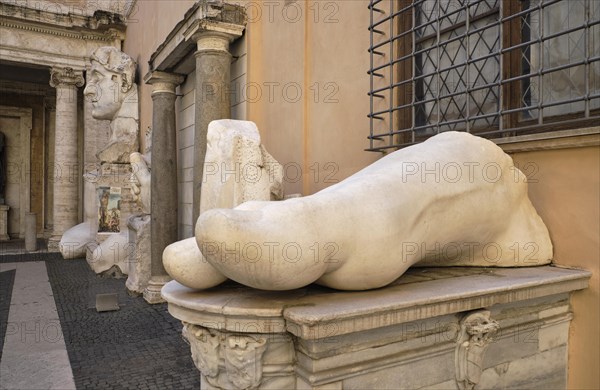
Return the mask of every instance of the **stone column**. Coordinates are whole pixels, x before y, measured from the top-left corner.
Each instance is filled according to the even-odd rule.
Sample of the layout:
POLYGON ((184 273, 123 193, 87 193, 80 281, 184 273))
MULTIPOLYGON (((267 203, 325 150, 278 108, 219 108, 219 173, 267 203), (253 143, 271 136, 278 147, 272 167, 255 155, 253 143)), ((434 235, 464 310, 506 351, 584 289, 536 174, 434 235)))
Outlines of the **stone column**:
POLYGON ((171 279, 164 269, 162 261, 162 254, 166 246, 177 241, 178 220, 177 173, 177 158, 175 108, 175 88, 184 81, 184 76, 157 71, 153 71, 145 76, 145 82, 153 86, 152 96, 153 104, 152 135, 152 158, 153 162, 151 170, 151 276, 148 287, 143 292, 144 299, 151 304, 163 302, 160 292, 163 285, 171 279))
POLYGON ((78 125, 77 117, 78 99, 77 88, 84 85, 83 71, 77 71, 70 68, 52 68, 51 72, 50 85, 56 89, 55 141, 54 147, 53 200, 53 231, 48 243, 48 250, 53 251, 58 251, 58 245, 64 232, 78 223, 79 190, 78 186, 79 182, 77 129, 78 125))
MULTIPOLYGON (((232 56, 229 51, 229 43, 241 35, 242 30, 238 28, 230 32, 216 31, 204 31, 198 32, 192 37, 197 41, 196 64, 195 112, 194 163, 193 223, 194 227, 199 214, 200 208, 200 198, 204 164, 207 145, 207 130, 210 122, 219 119, 230 119, 231 114, 230 83, 230 68, 232 56)), ((221 29, 226 31, 225 26, 221 29)))

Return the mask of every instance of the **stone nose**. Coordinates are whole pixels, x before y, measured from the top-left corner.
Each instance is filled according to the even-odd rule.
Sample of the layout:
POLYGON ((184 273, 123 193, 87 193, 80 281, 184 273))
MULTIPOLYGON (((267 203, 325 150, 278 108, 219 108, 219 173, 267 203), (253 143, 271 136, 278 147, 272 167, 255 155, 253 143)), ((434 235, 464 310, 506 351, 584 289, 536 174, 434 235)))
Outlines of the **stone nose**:
POLYGON ((88 83, 84 89, 83 94, 88 97, 94 97, 99 94, 97 93, 99 92, 97 87, 96 85, 92 83, 88 83))

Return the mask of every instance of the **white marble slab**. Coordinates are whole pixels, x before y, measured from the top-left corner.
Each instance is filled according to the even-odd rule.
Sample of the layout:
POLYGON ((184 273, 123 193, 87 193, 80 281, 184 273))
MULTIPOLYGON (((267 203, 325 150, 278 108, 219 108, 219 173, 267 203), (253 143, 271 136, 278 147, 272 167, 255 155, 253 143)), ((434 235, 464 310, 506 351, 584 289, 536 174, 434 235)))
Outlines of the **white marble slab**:
POLYGON ((0 362, 0 389, 76 389, 61 326, 48 277, 45 262, 25 262, 16 263, 0 264, 0 271, 16 269, 2 358, 0 362))

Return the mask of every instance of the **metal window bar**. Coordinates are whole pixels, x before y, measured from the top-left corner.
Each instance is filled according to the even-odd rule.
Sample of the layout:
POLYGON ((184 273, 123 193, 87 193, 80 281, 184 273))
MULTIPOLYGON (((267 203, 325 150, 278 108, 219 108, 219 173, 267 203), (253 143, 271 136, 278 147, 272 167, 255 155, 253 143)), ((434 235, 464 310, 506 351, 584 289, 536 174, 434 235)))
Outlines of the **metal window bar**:
POLYGON ((452 2, 441 0, 371 0, 368 8, 370 12, 370 93, 370 120, 369 151, 387 152, 420 142, 442 131, 453 130, 466 131, 490 138, 559 130, 600 123, 600 87, 591 80, 600 78, 600 42, 594 38, 600 24, 599 10, 592 11, 594 0, 524 0, 510 10, 503 0, 456 0, 452 2), (554 90, 555 77, 573 85, 566 92, 554 90), (570 74, 583 68, 583 75, 578 79, 570 74), (556 60, 556 44, 563 57, 556 60), (518 99, 507 95, 509 89, 511 94, 519 93, 518 99), (508 40, 503 34, 513 34, 508 40), (565 19, 556 23, 559 16, 565 19))

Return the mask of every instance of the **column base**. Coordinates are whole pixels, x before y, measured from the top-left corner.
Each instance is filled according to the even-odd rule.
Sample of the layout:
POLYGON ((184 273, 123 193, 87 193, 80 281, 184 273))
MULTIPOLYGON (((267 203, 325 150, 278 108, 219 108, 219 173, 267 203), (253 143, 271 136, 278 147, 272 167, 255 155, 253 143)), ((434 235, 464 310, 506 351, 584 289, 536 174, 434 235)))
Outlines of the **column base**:
POLYGON ((168 276, 152 276, 147 287, 143 290, 143 298, 150 304, 155 304, 162 303, 166 302, 161 294, 162 287, 172 279, 168 276))

